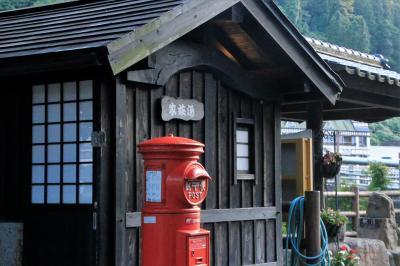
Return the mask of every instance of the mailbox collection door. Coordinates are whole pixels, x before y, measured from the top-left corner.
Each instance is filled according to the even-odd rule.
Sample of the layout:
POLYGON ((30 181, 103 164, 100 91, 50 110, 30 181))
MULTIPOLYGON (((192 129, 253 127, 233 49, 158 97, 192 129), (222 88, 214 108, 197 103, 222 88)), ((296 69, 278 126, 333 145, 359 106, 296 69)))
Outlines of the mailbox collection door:
POLYGON ((208 256, 208 236, 206 235, 200 235, 198 236, 192 236, 188 237, 188 266, 207 266, 209 261, 208 256))

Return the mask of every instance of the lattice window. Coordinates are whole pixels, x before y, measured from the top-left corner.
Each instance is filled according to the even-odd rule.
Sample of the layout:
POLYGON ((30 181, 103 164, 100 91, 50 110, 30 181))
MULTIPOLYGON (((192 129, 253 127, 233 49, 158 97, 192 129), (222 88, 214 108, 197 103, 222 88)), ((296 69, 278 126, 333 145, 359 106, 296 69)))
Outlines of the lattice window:
POLYGON ((91 204, 93 200, 93 149, 91 143, 91 137, 93 129, 93 82, 89 80, 36 85, 32 87, 32 154, 31 199, 32 204, 91 204))

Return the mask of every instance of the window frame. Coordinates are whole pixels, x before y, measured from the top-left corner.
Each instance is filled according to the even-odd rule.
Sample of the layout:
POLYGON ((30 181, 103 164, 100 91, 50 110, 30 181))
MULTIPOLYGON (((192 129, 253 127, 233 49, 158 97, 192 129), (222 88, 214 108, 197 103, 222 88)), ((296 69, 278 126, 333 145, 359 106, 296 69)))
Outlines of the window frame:
POLYGON ((33 162, 33 155, 31 154, 29 172, 28 178, 30 179, 29 186, 29 206, 36 206, 51 207, 53 206, 74 207, 82 206, 80 207, 91 206, 96 200, 95 190, 96 176, 96 153, 95 148, 92 143, 92 133, 96 131, 97 107, 96 102, 98 84, 94 78, 86 77, 78 77, 75 79, 62 79, 32 83, 30 87, 32 93, 30 101, 32 112, 34 106, 44 106, 44 121, 39 123, 33 121, 33 112, 31 115, 31 120, 30 127, 31 131, 30 146, 31 152, 34 146, 44 146, 44 162, 33 162), (48 145, 58 145, 60 150, 59 158, 59 162, 48 162, 48 145), (48 122, 48 115, 49 105, 60 104, 59 121, 48 122), (64 105, 69 103, 75 103, 76 110, 74 120, 64 120, 64 105), (64 161, 64 146, 69 144, 75 145, 75 160, 70 162, 64 161), (69 165, 75 166, 75 182, 64 182, 64 167, 69 165), (73 203, 64 202, 64 186, 75 186, 75 199, 73 203), (33 102, 33 88, 38 85, 44 85, 44 100, 40 102, 33 102), (59 167, 59 181, 53 183, 49 182, 48 169, 50 165, 55 165, 59 167), (33 166, 40 166, 44 167, 44 171, 43 182, 33 183, 33 166), (59 191, 58 196, 58 202, 53 203, 48 201, 48 186, 52 185, 58 186, 59 191), (66 83, 75 83, 75 99, 64 99, 64 87, 66 83), (33 137, 33 126, 44 126, 44 141, 38 142, 34 142, 33 137), (91 165, 91 182, 87 180, 80 182, 81 165, 91 165), (44 190, 43 195, 43 202, 33 202, 32 192, 34 186, 42 186, 44 190), (56 101, 49 101, 49 85, 59 84, 59 90, 60 98, 56 101), (81 202, 80 195, 81 186, 91 186, 91 197, 90 202, 81 202), (48 139, 49 125, 59 125, 59 139, 55 142, 48 139), (90 139, 80 140, 81 124, 91 123, 91 128, 90 139), (89 119, 79 117, 82 103, 91 103, 91 118, 89 119), (80 148, 83 145, 90 145, 91 149, 91 161, 80 160, 81 153, 80 148), (74 125, 75 135, 75 140, 64 140, 65 128, 67 124, 74 125), (84 81, 91 81, 91 96, 82 98, 81 93, 81 87, 84 81))
POLYGON ((234 176, 234 184, 237 184, 238 180, 255 180, 256 172, 256 168, 255 157, 256 159, 255 142, 256 135, 255 130, 255 123, 254 119, 250 118, 245 118, 239 117, 235 114, 233 114, 232 139, 232 145, 233 149, 232 160, 234 176), (249 163, 249 171, 241 171, 237 169, 237 143, 238 145, 237 138, 237 129, 244 128, 248 129, 248 134, 249 139, 248 143, 249 149, 249 157, 248 155, 249 163))

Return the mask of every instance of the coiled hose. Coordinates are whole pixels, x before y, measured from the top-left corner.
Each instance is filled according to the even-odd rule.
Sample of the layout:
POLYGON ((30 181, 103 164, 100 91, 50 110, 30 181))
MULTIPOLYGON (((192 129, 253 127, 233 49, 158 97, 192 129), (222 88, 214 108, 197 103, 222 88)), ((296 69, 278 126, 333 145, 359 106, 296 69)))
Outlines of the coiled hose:
POLYGON ((315 266, 319 265, 324 266, 330 266, 330 259, 328 247, 328 238, 326 229, 323 223, 322 219, 320 219, 321 243, 321 250, 319 255, 310 257, 305 255, 301 253, 300 248, 301 241, 303 236, 304 224, 304 196, 301 196, 292 201, 290 206, 288 220, 287 229, 286 254, 286 266, 288 266, 288 258, 289 240, 292 247, 292 257, 291 266, 298 266, 300 261, 304 265, 311 266, 315 266), (306 262, 309 260, 313 260, 316 261, 313 265, 306 262))

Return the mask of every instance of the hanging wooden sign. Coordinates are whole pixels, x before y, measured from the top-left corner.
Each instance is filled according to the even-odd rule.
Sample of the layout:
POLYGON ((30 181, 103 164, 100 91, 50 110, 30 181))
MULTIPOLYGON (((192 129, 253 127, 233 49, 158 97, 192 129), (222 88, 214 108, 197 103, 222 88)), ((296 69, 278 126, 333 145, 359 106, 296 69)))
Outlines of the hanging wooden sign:
POLYGON ((189 99, 173 98, 168 96, 164 96, 161 102, 162 112, 161 116, 163 121, 169 121, 173 119, 179 119, 187 121, 198 121, 204 118, 204 104, 198 101, 193 99, 189 99))

